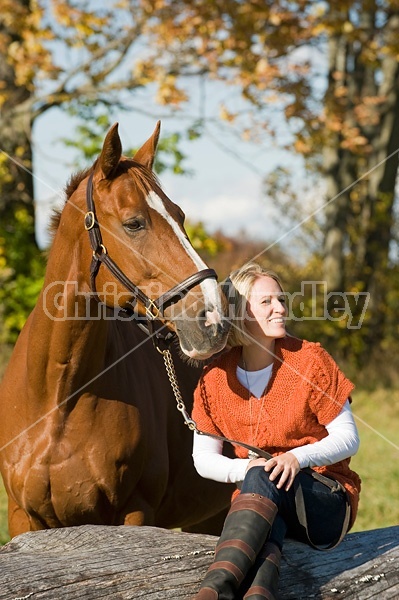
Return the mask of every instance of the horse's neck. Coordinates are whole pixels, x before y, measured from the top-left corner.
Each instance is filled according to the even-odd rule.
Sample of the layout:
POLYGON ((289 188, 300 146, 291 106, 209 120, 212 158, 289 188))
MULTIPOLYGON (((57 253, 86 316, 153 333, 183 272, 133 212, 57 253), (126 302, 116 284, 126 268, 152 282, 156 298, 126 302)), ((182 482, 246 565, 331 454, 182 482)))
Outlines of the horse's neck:
POLYGON ((68 268, 64 274, 54 274, 49 267, 45 283, 36 306, 29 320, 23 337, 27 347, 28 374, 30 372, 30 384, 34 387, 43 387, 43 380, 53 390, 58 387, 61 397, 85 384, 101 370, 104 360, 108 331, 108 324, 101 316, 100 306, 87 292, 87 287, 82 281, 78 269, 68 268))

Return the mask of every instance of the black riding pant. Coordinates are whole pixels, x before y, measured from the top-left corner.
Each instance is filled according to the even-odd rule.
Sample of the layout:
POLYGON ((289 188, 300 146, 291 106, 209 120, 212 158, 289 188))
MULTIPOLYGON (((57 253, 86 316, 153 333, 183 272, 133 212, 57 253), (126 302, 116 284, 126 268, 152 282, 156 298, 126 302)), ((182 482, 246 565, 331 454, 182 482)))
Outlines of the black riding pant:
MULTIPOLYGON (((309 535, 313 543, 317 545, 325 545, 329 544, 338 538, 342 530, 346 508, 346 497, 344 491, 331 492, 329 488, 305 473, 300 472, 297 476, 301 482, 305 504, 309 535)), ((304 527, 299 523, 296 511, 294 485, 288 492, 275 486, 278 480, 270 481, 268 473, 260 466, 249 468, 241 487, 241 493, 254 493, 269 498, 278 506, 278 513, 273 525, 269 539, 282 548, 284 537, 288 537, 306 543, 308 540, 304 527)))

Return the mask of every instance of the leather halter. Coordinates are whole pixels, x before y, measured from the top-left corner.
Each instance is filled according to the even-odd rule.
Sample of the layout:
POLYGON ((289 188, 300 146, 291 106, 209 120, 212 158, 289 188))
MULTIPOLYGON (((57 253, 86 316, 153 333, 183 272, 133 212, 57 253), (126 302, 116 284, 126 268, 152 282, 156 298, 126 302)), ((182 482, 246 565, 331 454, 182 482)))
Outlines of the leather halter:
POLYGON ((179 301, 194 287, 209 278, 217 279, 217 273, 212 269, 205 269, 193 274, 154 300, 150 298, 131 281, 121 270, 112 258, 108 255, 107 250, 103 243, 99 224, 96 218, 95 206, 93 196, 93 176, 94 172, 92 172, 89 177, 86 190, 87 213, 85 214, 84 221, 85 228, 89 234, 91 247, 93 251, 90 269, 90 277, 91 289, 98 299, 95 281, 101 264, 104 264, 114 276, 127 290, 131 292, 134 300, 134 307, 138 301, 142 303, 145 309, 147 323, 151 323, 157 319, 162 319, 165 308, 179 301))

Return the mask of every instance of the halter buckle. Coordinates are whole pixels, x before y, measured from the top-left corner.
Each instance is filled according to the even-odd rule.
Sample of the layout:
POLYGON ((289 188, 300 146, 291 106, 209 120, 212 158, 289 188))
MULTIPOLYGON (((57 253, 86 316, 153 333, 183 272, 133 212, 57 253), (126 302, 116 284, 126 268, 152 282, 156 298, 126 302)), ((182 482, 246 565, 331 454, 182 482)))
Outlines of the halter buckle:
POLYGON ((84 225, 86 230, 89 231, 94 227, 95 223, 95 215, 93 211, 89 211, 85 214, 84 219, 84 225), (90 218, 90 222, 89 220, 90 218))
MULTIPOLYGON (((105 246, 102 244, 100 244, 99 247, 102 251, 100 255, 107 254, 107 250, 105 246)), ((98 255, 98 248, 97 250, 93 250, 93 257, 97 257, 98 255)))
POLYGON ((147 318, 151 320, 154 320, 160 318, 161 312, 160 310, 153 300, 149 299, 148 298, 148 303, 145 308, 147 318))

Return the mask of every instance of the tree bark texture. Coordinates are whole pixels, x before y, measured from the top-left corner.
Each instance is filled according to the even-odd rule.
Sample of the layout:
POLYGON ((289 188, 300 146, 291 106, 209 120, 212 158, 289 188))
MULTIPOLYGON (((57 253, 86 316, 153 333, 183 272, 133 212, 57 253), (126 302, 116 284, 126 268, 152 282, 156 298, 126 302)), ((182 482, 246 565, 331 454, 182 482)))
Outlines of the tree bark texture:
MULTIPOLYGON (((0 600, 24 600, 30 599, 51 600, 90 600, 105 599, 120 600, 142 598, 148 600, 188 600, 196 591, 212 559, 217 538, 210 535, 192 534, 149 527, 111 527, 86 525, 80 527, 46 530, 19 535, 0 550, 0 600)), ((287 540, 284 548, 281 572, 280 591, 281 600, 300 599, 392 599, 399 597, 399 526, 365 532, 349 534, 337 549, 326 552, 318 552, 303 544, 287 540)))
MULTIPOLYGON (((328 47, 329 75, 324 101, 327 118, 330 123, 323 150, 323 170, 327 188, 325 216, 324 273, 328 288, 333 291, 345 291, 362 282, 364 291, 370 292, 371 337, 381 329, 383 314, 379 307, 384 299, 384 278, 388 264, 394 217, 395 191, 398 169, 399 109, 399 65, 396 57, 388 52, 378 65, 364 56, 364 47, 374 39, 387 47, 391 46, 399 31, 399 12, 392 8, 382 29, 378 25, 377 2, 367 1, 359 5, 356 39, 342 27, 342 32, 331 36, 328 47)), ((350 15, 338 13, 338 6, 331 14, 332 20, 337 19, 348 26, 350 15)))

